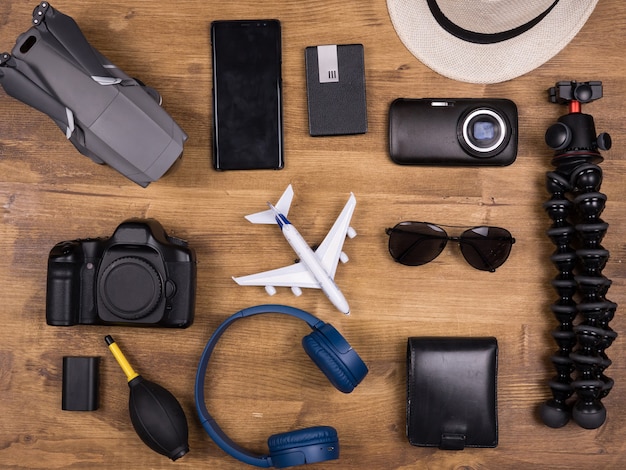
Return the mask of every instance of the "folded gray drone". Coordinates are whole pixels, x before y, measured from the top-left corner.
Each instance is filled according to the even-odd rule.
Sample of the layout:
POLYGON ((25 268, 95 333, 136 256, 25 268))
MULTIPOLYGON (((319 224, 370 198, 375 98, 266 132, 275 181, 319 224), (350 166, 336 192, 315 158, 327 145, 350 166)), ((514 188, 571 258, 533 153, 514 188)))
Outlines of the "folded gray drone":
POLYGON ((57 11, 47 2, 41 2, 33 11, 33 27, 18 37, 12 52, 0 55, 0 84, 9 95, 48 115, 61 129, 79 152, 100 164, 107 164, 134 182, 144 187, 163 176, 180 157, 187 135, 161 106, 161 97, 157 91, 128 76, 88 43, 77 24, 72 18, 57 11))

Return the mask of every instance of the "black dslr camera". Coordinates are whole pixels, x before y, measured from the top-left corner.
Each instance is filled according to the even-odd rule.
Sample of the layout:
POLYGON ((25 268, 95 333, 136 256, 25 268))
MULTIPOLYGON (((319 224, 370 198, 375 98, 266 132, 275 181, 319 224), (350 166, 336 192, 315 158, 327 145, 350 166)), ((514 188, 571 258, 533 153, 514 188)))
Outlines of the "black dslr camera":
POLYGON ((54 246, 49 254, 46 305, 46 320, 49 325, 64 326, 79 324, 110 324, 185 328, 192 324, 194 311, 196 278, 196 260, 194 251, 182 240, 168 236, 160 223, 153 219, 131 219, 121 223, 110 238, 85 239, 61 242, 54 246))
POLYGON ((518 125, 518 115, 515 103, 507 99, 469 99, 397 99, 391 104, 389 114, 389 140, 390 156, 395 163, 406 164, 472 166, 502 166, 512 164, 517 155, 518 125))

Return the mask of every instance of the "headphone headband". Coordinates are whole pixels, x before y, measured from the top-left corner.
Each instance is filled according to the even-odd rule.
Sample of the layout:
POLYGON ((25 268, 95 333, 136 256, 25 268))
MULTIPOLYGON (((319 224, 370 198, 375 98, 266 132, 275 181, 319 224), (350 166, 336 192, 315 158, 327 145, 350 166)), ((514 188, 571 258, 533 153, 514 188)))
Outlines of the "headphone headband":
POLYGON ((272 466, 272 460, 270 455, 257 455, 234 443, 222 430, 214 419, 209 413, 205 403, 204 387, 207 368, 210 357, 218 341, 227 328, 238 319, 265 313, 275 313, 289 315, 305 321, 313 330, 323 327, 325 323, 306 311, 293 307, 275 304, 267 304, 246 308, 237 312, 225 320, 214 332, 205 347, 200 360, 195 381, 195 395, 196 407, 202 426, 216 444, 223 450, 230 455, 250 465, 267 468, 272 466))

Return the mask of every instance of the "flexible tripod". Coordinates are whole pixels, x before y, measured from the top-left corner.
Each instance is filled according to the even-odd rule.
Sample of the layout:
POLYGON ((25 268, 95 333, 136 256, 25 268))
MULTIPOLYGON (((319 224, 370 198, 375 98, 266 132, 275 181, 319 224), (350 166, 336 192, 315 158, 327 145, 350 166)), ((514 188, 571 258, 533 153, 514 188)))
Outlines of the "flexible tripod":
POLYGON ((584 429, 596 429, 606 420, 606 410, 601 401, 610 391, 614 381, 603 373, 611 363, 605 352, 617 335, 608 325, 613 318, 617 305, 604 297, 612 282, 601 274, 609 257, 609 252, 600 245, 609 225, 600 218, 607 196, 600 192, 603 172, 598 165, 603 159, 598 150, 608 150, 611 146, 610 136, 604 132, 596 137, 593 116, 581 113, 581 105, 602 98, 602 82, 559 82, 549 90, 550 102, 569 105, 569 112, 547 129, 545 141, 555 152, 552 164, 556 170, 548 172, 546 185, 551 197, 543 206, 553 222, 547 233, 557 249, 550 258, 559 272, 551 284, 560 297, 550 308, 560 325, 551 333, 559 348, 551 359, 557 374, 548 382, 553 396, 541 406, 541 418, 547 426, 557 428, 565 425, 571 418, 584 429))

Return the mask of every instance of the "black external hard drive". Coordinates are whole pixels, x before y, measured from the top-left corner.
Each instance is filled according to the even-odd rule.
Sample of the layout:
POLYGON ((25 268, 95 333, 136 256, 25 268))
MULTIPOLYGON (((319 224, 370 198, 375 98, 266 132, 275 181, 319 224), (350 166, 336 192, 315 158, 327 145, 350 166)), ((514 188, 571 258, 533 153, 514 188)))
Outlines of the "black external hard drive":
POLYGON ((364 60, 364 51, 362 43, 348 45, 325 45, 306 47, 305 52, 309 122, 309 131, 311 136, 324 136, 362 134, 367 132, 367 115, 364 60))

